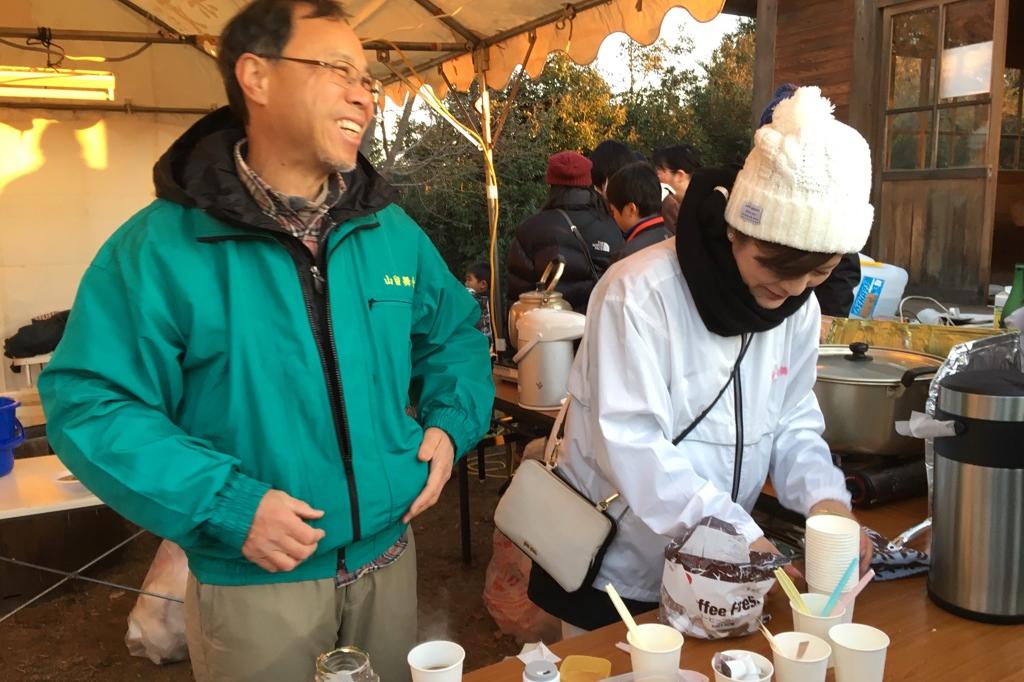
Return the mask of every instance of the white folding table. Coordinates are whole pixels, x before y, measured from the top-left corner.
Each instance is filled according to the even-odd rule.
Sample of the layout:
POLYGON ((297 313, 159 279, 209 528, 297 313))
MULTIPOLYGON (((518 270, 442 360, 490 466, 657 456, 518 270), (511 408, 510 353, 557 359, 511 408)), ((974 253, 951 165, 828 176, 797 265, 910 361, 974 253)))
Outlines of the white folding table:
MULTIPOLYGON (((12 473, 0 478, 0 521, 9 519, 102 506, 102 501, 77 482, 62 482, 57 479, 68 472, 56 455, 16 459, 12 473)), ((138 537, 146 531, 140 530, 75 571, 68 572, 41 566, 9 557, 0 557, 0 561, 64 576, 61 580, 16 608, 0 617, 0 623, 73 578, 179 602, 177 598, 86 577, 80 573, 138 537)))

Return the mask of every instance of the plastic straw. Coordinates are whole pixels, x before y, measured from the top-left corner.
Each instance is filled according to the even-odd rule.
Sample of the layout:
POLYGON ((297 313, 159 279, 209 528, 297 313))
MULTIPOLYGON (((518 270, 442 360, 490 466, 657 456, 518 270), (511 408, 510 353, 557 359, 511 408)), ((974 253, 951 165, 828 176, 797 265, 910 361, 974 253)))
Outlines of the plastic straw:
POLYGON ((859 557, 854 557, 834 589, 821 613, 821 617, 826 617, 830 614, 840 598, 842 588, 853 574, 857 567, 859 562, 859 557))
POLYGON ((798 590, 788 575, 782 568, 777 568, 773 571, 779 583, 785 593, 800 612, 806 615, 811 615, 798 590))
POLYGON ((638 626, 612 584, 608 583, 605 588, 615 608, 628 629, 637 645, 642 645, 643 639, 640 634, 638 626))
POLYGON ((842 597, 828 614, 830 616, 836 612, 848 607, 873 578, 875 574, 874 570, 870 568, 852 589, 851 591, 842 597))

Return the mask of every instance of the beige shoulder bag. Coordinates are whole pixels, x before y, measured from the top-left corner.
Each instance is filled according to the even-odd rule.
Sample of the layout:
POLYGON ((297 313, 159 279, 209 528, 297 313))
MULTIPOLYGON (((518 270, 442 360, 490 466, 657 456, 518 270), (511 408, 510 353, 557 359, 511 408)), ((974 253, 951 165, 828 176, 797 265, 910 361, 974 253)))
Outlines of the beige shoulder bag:
POLYGON ((595 578, 605 551, 615 536, 616 522, 607 512, 608 506, 619 496, 618 492, 596 503, 589 500, 560 476, 557 470, 557 459, 562 440, 564 420, 572 395, 562 405, 545 446, 544 463, 527 459, 519 466, 507 490, 500 500, 494 515, 496 527, 542 568, 567 592, 573 592, 592 583, 595 578))

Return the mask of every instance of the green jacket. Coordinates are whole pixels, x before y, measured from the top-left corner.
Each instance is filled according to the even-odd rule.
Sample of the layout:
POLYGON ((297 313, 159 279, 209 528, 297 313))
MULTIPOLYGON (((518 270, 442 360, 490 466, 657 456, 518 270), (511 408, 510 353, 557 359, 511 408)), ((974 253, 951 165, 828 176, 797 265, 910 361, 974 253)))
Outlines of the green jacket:
POLYGON ((316 257, 261 212, 235 174, 231 148, 244 132, 225 109, 198 121, 164 156, 154 169, 158 199, 130 219, 104 244, 82 279, 63 339, 39 382, 51 443, 65 464, 99 497, 126 518, 184 547, 192 571, 202 583, 234 585, 321 579, 335 575, 340 550, 350 570, 375 559, 405 530, 401 518, 426 482, 429 467, 416 458, 424 428, 437 426, 449 434, 459 454, 469 449, 487 429, 493 397, 487 341, 474 327, 480 309, 418 226, 390 200, 390 189, 364 159, 346 178, 348 188, 316 257), (259 501, 270 487, 281 490, 327 513, 312 525, 327 531, 316 553, 291 572, 270 574, 244 558, 240 552, 259 501), (419 418, 408 416, 411 401, 419 418))

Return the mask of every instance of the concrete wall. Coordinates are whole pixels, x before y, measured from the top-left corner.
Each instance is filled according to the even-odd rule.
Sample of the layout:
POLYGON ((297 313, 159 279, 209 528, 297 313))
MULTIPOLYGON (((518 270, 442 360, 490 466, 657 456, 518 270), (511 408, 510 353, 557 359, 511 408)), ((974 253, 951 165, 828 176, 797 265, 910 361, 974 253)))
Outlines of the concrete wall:
MULTIPOLYGON (((70 307, 82 274, 104 240, 131 215, 153 199, 151 168, 159 156, 198 116, 57 111, 45 108, 26 110, 6 107, 0 98, 0 338, 7 338, 34 315, 70 307)), ((225 100, 215 61, 189 46, 157 45, 128 62, 101 64, 65 61, 66 67, 108 70, 116 75, 116 102, 171 107, 206 108, 221 105, 225 100)), ((106 31, 155 32, 158 28, 113 0, 70 1, 44 0, 0 0, 0 15, 5 26, 106 31)), ((132 44, 59 41, 70 55, 120 56, 139 46, 132 44)), ((45 66, 45 56, 0 45, 0 66, 45 66)), ((0 390, 23 387, 24 377, 11 374, 8 361, 2 363, 0 390)))

